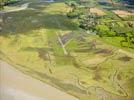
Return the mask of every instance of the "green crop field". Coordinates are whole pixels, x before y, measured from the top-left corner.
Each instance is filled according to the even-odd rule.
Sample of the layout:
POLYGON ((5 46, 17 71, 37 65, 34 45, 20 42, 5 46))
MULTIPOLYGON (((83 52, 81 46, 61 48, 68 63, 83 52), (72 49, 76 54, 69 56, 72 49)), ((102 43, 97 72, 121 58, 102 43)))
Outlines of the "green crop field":
MULTIPOLYGON (((30 3, 27 9, 14 12, 6 13, 3 15, 6 21, 0 22, 0 59, 6 61, 22 72, 33 77, 51 85, 63 91, 76 97, 81 100, 130 100, 134 99, 134 62, 134 49, 132 48, 123 47, 119 44, 123 37, 102 37, 102 38, 95 34, 91 34, 86 30, 79 28, 77 19, 71 19, 67 17, 67 13, 73 9, 64 2, 67 0, 55 0, 55 2, 47 3, 49 2, 43 2, 46 0, 24 0, 19 3, 20 5, 24 3, 31 2, 30 3), (65 41, 61 44, 60 40, 65 41)), ((97 7, 101 9, 107 15, 111 15, 115 17, 115 20, 118 20, 120 25, 125 22, 119 19, 117 15, 107 9, 106 10, 107 6, 97 4, 97 7)), ((9 6, 5 7, 5 10, 12 9, 17 9, 15 4, 13 7, 9 6)), ((103 22, 112 22, 113 20, 105 18, 100 20, 103 22)), ((94 2, 94 0, 90 0, 94 2)))

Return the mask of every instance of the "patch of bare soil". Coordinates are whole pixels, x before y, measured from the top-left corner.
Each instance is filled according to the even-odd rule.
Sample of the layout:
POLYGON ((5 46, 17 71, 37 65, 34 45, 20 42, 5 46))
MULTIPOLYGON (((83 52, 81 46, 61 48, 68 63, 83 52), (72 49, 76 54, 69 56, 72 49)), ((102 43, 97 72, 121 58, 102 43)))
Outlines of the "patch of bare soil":
POLYGON ((124 57, 119 57, 118 60, 120 60, 124 62, 127 62, 131 60, 133 58, 126 56, 122 56, 124 57))
POLYGON ((127 16, 134 15, 134 12, 130 11, 122 10, 113 10, 114 13, 121 17, 126 17, 127 16))
POLYGON ((95 50, 95 54, 112 54, 113 53, 112 50, 106 49, 100 49, 96 51, 95 50))
POLYGON ((98 8, 90 8, 90 12, 93 13, 97 14, 98 15, 105 15, 105 12, 102 10, 98 8))
POLYGON ((49 60, 48 53, 46 52, 41 51, 37 52, 39 53, 39 58, 40 58, 44 60, 49 60))

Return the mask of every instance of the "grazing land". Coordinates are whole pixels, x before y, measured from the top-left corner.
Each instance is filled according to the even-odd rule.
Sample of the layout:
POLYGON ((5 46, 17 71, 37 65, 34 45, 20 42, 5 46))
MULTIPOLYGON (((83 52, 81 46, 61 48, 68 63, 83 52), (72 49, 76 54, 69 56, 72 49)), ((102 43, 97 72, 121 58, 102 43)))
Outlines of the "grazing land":
POLYGON ((91 8, 90 11, 92 13, 96 13, 98 15, 105 15, 105 14, 101 9, 95 8, 91 8))
POLYGON ((123 9, 127 10, 128 5, 124 8, 120 5, 116 7, 110 3, 103 0, 105 2, 101 2, 93 0, 87 0, 91 4, 91 8, 87 6, 85 2, 80 2, 83 0, 56 0, 49 2, 46 0, 24 0, 12 5, 6 6, 4 12, 0 11, 0 54, 0 59, 7 62, 22 72, 54 87, 69 94, 74 96, 80 100, 134 100, 134 66, 134 39, 133 34, 134 24, 133 15, 131 12, 127 13, 118 13, 112 11, 119 11, 119 7, 123 9), (86 12, 86 15, 83 15, 83 12, 86 12), (120 14, 126 17, 120 17, 120 14), (23 6, 26 9, 22 9, 23 6))
POLYGON ((134 12, 133 11, 131 12, 126 11, 122 10, 114 10, 113 12, 121 17, 125 17, 129 15, 134 15, 134 12))

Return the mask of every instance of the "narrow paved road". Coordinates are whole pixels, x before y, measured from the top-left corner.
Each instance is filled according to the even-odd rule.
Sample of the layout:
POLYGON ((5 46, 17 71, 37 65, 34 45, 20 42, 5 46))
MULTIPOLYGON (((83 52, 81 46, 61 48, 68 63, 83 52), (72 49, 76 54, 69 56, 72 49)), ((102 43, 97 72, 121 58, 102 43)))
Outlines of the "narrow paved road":
POLYGON ((79 100, 74 97, 59 90, 49 85, 45 84, 38 80, 34 79, 33 78, 22 73, 17 70, 7 63, 3 61, 0 61, 0 100, 79 100))

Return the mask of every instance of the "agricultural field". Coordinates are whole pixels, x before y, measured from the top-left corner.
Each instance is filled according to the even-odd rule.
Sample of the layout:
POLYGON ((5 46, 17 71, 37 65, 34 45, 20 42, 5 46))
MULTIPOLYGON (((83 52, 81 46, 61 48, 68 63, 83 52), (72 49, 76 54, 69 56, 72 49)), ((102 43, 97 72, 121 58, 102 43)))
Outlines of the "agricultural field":
POLYGON ((46 0, 23 0, 17 4, 5 7, 5 13, 1 15, 0 24, 0 59, 9 63, 22 72, 43 82, 51 85, 65 92, 74 96, 80 100, 133 100, 134 98, 134 56, 134 32, 134 13, 127 10, 129 8, 123 8, 123 10, 119 10, 117 6, 114 10, 112 5, 110 6, 104 5, 97 0, 89 0, 92 5, 87 9, 83 8, 85 3, 82 2, 78 8, 71 5, 70 6, 70 2, 76 3, 80 0, 54 0, 54 2, 46 2, 46 0), (81 16, 84 12, 90 13, 94 15, 85 15, 81 16), (93 18, 93 20, 86 20, 82 18, 93 18), (121 30, 127 34, 120 35, 121 30), (91 21, 91 25, 87 25, 87 21, 89 24, 91 21), (17 7, 22 7, 21 9, 17 7), (96 20, 99 22, 95 22, 96 20), (119 30, 115 30, 118 28, 119 30))

